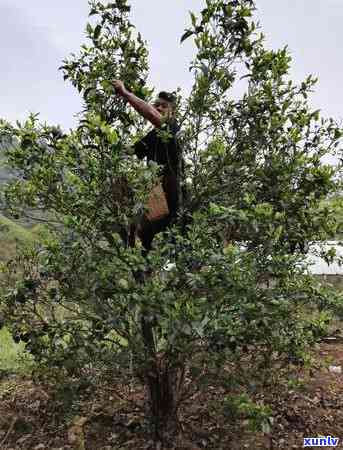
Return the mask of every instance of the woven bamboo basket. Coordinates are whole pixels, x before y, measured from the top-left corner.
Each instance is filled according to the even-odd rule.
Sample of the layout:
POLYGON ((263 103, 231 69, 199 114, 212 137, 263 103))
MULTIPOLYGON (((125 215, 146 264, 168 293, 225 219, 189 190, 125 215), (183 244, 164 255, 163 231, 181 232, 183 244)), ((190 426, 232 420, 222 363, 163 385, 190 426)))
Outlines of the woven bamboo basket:
POLYGON ((148 198, 147 207, 148 211, 146 214, 147 219, 152 222, 160 219, 165 217, 169 214, 169 210, 167 201, 165 193, 162 186, 160 181, 152 190, 148 198))

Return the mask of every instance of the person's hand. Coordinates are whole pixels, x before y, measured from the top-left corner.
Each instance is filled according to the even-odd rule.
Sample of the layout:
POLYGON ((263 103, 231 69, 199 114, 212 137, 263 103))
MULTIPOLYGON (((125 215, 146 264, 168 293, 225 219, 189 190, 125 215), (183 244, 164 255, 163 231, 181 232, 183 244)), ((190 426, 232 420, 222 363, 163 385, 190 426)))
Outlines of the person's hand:
POLYGON ((128 92, 127 91, 124 84, 121 80, 114 80, 113 83, 116 93, 122 96, 126 96, 124 95, 128 92))

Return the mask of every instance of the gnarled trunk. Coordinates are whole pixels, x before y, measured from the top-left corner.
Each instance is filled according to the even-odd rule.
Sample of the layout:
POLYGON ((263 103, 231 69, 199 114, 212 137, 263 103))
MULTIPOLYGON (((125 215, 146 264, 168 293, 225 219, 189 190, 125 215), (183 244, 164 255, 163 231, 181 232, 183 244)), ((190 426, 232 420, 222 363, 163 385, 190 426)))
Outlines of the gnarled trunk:
POLYGON ((143 319, 142 326, 144 342, 148 357, 145 375, 148 397, 148 412, 155 442, 162 442, 162 445, 168 447, 171 443, 175 442, 175 438, 179 432, 178 413, 178 407, 184 379, 184 364, 174 359, 169 359, 167 355, 163 353, 159 354, 155 352, 152 326, 143 319))

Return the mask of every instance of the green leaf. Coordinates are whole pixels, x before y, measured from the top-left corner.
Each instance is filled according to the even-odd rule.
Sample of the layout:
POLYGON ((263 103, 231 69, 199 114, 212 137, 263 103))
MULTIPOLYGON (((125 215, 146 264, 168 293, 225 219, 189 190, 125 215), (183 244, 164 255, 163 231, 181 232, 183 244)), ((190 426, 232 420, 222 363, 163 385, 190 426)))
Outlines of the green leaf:
POLYGON ((101 25, 98 24, 95 29, 94 32, 94 36, 93 34, 94 39, 98 39, 99 35, 100 35, 101 29, 102 28, 101 25))
POLYGON ((188 38, 194 34, 195 33, 191 30, 186 30, 186 32, 182 35, 181 40, 180 42, 182 43, 188 38))
POLYGON ((114 93, 114 88, 113 84, 109 81, 107 80, 105 80, 101 82, 101 85, 105 92, 110 94, 114 93))
POLYGON ((124 290, 128 290, 129 286, 128 281, 125 279, 122 278, 118 280, 118 286, 122 289, 124 290))
POLYGON ((91 92, 95 90, 93 86, 89 87, 87 87, 84 91, 83 95, 85 99, 88 97, 91 92))
POLYGON ((92 35, 93 31, 93 29, 90 23, 87 23, 86 28, 87 33, 90 35, 92 35))
POLYGON ((242 8, 242 10, 240 12, 240 16, 243 17, 251 17, 251 10, 248 8, 242 8))
POLYGON ((191 20, 193 27, 195 27, 196 23, 196 17, 194 13, 192 12, 190 12, 191 20))
POLYGON ((231 17, 233 13, 233 9, 230 5, 227 5, 223 6, 223 8, 224 16, 229 17, 231 17))

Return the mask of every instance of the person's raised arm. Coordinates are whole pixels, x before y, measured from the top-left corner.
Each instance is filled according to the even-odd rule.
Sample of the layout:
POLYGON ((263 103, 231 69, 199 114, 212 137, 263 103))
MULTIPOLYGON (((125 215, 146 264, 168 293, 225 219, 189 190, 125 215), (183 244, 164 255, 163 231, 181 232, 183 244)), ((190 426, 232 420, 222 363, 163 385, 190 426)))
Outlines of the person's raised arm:
POLYGON ((123 82, 119 80, 114 80, 113 84, 118 95, 119 95, 123 98, 128 101, 131 106, 141 115, 146 119, 151 122, 154 126, 159 127, 162 125, 163 121, 162 115, 152 106, 143 100, 139 98, 125 88, 125 86, 123 82))

